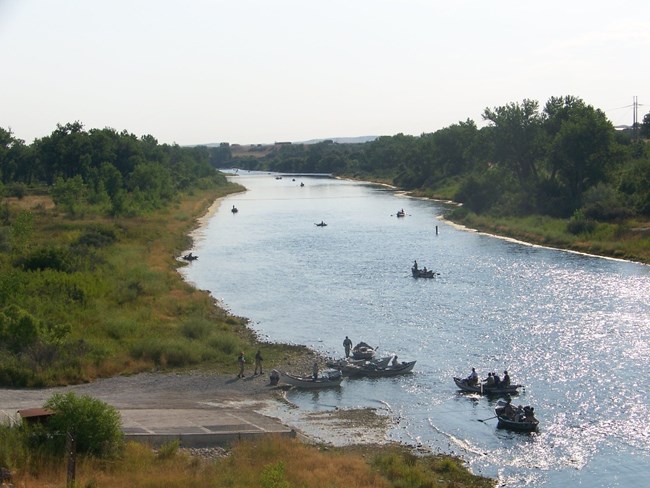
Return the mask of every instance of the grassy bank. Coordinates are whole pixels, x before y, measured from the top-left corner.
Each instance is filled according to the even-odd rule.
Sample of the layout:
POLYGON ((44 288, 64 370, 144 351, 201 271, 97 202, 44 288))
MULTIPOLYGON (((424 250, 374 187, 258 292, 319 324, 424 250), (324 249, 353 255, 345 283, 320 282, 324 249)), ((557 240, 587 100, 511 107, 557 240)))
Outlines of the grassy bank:
POLYGON ((567 220, 541 216, 513 217, 498 217, 477 215, 470 213, 458 218, 452 213, 449 219, 476 230, 516 239, 530 243, 591 254, 628 260, 643 263, 650 264, 650 222, 630 221, 615 224, 611 223, 596 223, 594 228, 589 232, 576 235, 567 231, 567 220))
MULTIPOLYGON (((217 306, 208 292, 199 290, 184 282, 176 268, 186 264, 177 258, 192 244, 188 234, 217 198, 242 189, 239 185, 229 184, 183 195, 173 206, 143 216, 111 218, 86 212, 71 217, 61 212, 43 195, 36 198, 6 199, 4 208, 10 231, 5 247, 0 249, 0 331, 14 342, 0 349, 0 385, 37 387, 84 382, 97 378, 157 369, 205 367, 217 372, 233 371, 237 352, 244 351, 251 359, 259 345, 243 319, 230 315, 217 306)), ((265 345, 265 359, 270 363, 280 357, 304 352, 299 348, 265 345)))
MULTIPOLYGON (((445 456, 415 456, 408 449, 398 446, 372 446, 335 449, 303 444, 298 441, 284 438, 268 438, 255 442, 243 442, 236 445, 229 452, 214 459, 192 456, 180 451, 177 444, 171 443, 155 451, 142 444, 128 443, 119 459, 105 460, 89 457, 78 458, 75 486, 93 488, 121 486, 135 488, 158 487, 174 488, 229 487, 233 488, 256 487, 269 488, 318 487, 389 488, 423 487, 434 488, 485 488, 494 486, 495 481, 471 475, 458 460, 445 456)), ((14 472, 14 485, 41 488, 66 486, 66 460, 38 459, 38 469, 14 472)))
MULTIPOLYGON (((632 219, 617 223, 601 222, 591 222, 588 230, 575 235, 568 231, 569 220, 537 215, 523 217, 480 215, 460 209, 448 211, 446 216, 449 220, 475 230, 515 239, 530 243, 591 254, 650 264, 650 221, 636 220, 632 219)), ((409 193, 413 197, 436 199, 451 202, 458 188, 454 181, 450 181, 447 186, 436 191, 418 191, 409 193)))

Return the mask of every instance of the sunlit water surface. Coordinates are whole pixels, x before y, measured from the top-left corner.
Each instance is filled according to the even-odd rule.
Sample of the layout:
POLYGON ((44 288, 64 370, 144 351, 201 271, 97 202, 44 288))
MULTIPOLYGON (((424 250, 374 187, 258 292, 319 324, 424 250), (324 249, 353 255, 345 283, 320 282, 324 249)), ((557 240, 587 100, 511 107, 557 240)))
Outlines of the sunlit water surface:
POLYGON ((647 368, 650 355, 650 267, 521 244, 459 229, 439 219, 445 209, 441 203, 405 198, 377 185, 323 178, 245 174, 235 178, 250 191, 229 196, 196 233, 194 252, 201 258, 182 270, 188 281, 210 291, 229 311, 250 318, 252 327, 270 341, 304 344, 333 357, 342 357, 345 334, 355 343, 362 340, 387 353, 397 353, 402 360, 418 360, 413 374, 399 378, 346 380, 339 390, 291 394, 291 400, 307 410, 371 406, 399 419, 390 435, 394 439, 462 456, 474 472, 497 478, 503 486, 565 486, 569 483, 592 487, 645 486, 650 472, 650 409, 647 368), (451 376, 467 375, 473 365, 484 377, 488 371, 509 371, 513 381, 527 386, 513 403, 533 405, 542 425, 538 434, 520 434, 497 430, 492 415, 495 400, 458 393, 451 376), (410 270, 413 260, 441 274, 435 280, 413 279, 410 270), (404 218, 394 216, 401 207, 407 212, 404 218), (324 220, 326 228, 313 225, 324 220), (229 212, 234 204, 240 212, 229 212))

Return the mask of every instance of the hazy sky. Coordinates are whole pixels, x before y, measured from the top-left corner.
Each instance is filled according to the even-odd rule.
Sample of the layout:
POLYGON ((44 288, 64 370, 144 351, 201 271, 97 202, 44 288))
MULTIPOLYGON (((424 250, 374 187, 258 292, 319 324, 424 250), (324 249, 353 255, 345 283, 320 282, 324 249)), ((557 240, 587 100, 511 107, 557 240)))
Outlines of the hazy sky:
POLYGON ((428 133, 470 118, 482 126, 482 110, 529 98, 544 104, 551 96, 573 95, 604 111, 615 125, 632 123, 632 98, 638 95, 640 120, 650 109, 650 1, 556 0, 539 1, 333 0, 0 0, 0 126, 29 143, 54 131, 57 123, 80 121, 86 129, 110 127, 139 135, 151 134, 162 143, 194 144, 216 142, 248 144, 348 136, 428 133))

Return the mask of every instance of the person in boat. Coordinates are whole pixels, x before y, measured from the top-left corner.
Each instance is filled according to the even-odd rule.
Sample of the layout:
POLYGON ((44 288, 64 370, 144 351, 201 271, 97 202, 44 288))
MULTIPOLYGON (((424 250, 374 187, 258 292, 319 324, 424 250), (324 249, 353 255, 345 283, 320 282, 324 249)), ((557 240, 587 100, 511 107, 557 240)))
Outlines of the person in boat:
POLYGON ((507 418, 511 420, 515 420, 516 412, 517 414, 516 408, 512 406, 511 402, 511 398, 507 398, 506 403, 502 411, 502 415, 507 418))
POLYGON ((494 385, 494 377, 493 377, 491 372, 489 372, 487 377, 484 381, 486 387, 493 387, 494 385))
POLYGON ((312 370, 313 377, 313 381, 316 381, 318 377, 319 371, 319 367, 317 362, 314 362, 312 370))
POLYGON ((493 375, 494 383, 494 387, 502 387, 501 380, 499 376, 494 372, 491 374, 493 375))
POLYGON ((350 356, 350 352, 352 347, 352 343, 351 338, 350 340, 348 336, 346 336, 343 342, 343 344, 345 351, 345 357, 347 358, 350 356))
POLYGON ((523 421, 532 423, 537 422, 537 420, 534 414, 534 407, 527 406, 523 408, 524 415, 523 416, 523 421))
POLYGON ((394 355, 392 359, 391 365, 394 367, 398 366, 399 364, 398 360, 398 356, 396 355, 394 355))
POLYGON ((510 378, 507 371, 505 369, 503 373, 504 375, 500 383, 501 387, 506 388, 510 386, 511 382, 510 378))
POLYGON ((416 260, 414 262, 413 269, 417 271, 418 269, 418 264, 416 260))
POLYGON ((479 378, 477 373, 474 367, 473 368, 472 366, 470 375, 465 379, 466 384, 473 386, 477 384, 479 378))

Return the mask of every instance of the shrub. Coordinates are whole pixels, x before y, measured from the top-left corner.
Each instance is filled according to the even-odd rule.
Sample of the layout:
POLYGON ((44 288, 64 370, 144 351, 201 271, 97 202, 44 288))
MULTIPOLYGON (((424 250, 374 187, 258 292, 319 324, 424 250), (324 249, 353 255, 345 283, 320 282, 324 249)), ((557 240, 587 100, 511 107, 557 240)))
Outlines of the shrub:
POLYGON ((51 445, 55 448, 56 452, 63 452, 67 433, 73 435, 76 441, 77 452, 103 457, 110 457, 119 453, 123 445, 123 437, 119 412, 113 407, 99 400, 86 395, 78 396, 71 392, 64 394, 56 393, 46 402, 45 407, 55 412, 44 427, 49 435, 51 445))
POLYGON ((567 224, 567 231, 574 235, 589 233, 594 231, 596 227, 596 223, 593 221, 586 218, 585 214, 581 211, 576 211, 567 224))
POLYGON ((51 269, 57 271, 68 272, 72 272, 72 260, 69 252, 61 248, 47 247, 38 249, 26 256, 21 257, 15 261, 14 265, 26 271, 42 271, 46 269, 51 269))

